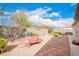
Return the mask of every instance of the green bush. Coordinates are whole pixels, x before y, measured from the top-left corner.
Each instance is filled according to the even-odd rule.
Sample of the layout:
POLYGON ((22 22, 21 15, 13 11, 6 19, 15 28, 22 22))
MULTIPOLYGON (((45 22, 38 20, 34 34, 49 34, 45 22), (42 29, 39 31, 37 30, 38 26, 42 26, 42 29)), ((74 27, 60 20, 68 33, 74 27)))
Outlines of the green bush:
POLYGON ((52 29, 49 28, 48 31, 48 33, 52 33, 52 29))
POLYGON ((65 33, 59 32, 52 32, 52 36, 53 35, 57 37, 64 34, 65 33))
POLYGON ((37 34, 32 32, 27 33, 28 36, 37 36, 37 34))
POLYGON ((1 37, 0 38, 0 52, 2 52, 2 50, 6 47, 7 43, 7 40, 5 38, 1 37))

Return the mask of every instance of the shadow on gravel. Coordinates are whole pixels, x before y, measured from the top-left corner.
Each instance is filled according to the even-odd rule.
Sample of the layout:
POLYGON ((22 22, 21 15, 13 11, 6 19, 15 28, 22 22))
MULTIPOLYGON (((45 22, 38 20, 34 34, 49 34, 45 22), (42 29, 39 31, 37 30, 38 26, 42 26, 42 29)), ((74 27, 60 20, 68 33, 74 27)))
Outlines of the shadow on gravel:
POLYGON ((4 51, 7 52, 8 52, 17 47, 17 45, 10 45, 6 47, 8 48, 4 51))

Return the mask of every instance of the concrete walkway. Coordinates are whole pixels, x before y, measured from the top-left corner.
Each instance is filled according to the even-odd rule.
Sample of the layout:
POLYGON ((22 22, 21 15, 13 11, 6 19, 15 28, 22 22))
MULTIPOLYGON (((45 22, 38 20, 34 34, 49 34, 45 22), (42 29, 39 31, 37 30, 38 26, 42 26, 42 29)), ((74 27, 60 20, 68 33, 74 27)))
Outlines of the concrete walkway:
POLYGON ((69 38, 70 48, 71 52, 71 56, 79 56, 79 46, 75 45, 72 44, 72 40, 74 40, 74 37, 71 35, 69 35, 68 38, 69 38))
POLYGON ((6 52, 1 55, 8 56, 32 56, 40 50, 52 37, 51 35, 44 35, 46 36, 41 36, 41 38, 43 41, 41 43, 37 44, 34 45, 29 48, 24 46, 18 45, 20 46, 16 46, 14 42, 14 44, 10 43, 8 44, 11 45, 11 47, 14 46, 14 48, 11 48, 13 49, 6 51, 8 52, 6 52))

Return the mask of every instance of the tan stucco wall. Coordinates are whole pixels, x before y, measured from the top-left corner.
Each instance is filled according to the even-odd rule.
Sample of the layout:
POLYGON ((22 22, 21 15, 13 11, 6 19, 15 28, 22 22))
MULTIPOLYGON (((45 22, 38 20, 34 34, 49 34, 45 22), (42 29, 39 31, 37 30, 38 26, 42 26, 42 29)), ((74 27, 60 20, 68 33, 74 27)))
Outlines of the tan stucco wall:
POLYGON ((72 32, 72 28, 53 28, 53 32, 65 32, 63 33, 68 32, 72 32))
POLYGON ((34 32, 38 34, 39 35, 45 35, 49 34, 48 31, 48 29, 44 29, 38 28, 27 28, 27 32, 34 32))
POLYGON ((76 25, 73 26, 73 34, 76 39, 79 39, 79 20, 76 25))

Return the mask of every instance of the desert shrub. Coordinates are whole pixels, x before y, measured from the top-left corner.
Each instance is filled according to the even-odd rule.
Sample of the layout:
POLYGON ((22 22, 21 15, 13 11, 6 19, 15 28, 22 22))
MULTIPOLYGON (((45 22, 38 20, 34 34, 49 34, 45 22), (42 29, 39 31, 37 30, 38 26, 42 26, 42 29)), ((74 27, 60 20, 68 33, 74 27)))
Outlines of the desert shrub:
POLYGON ((7 41, 4 37, 0 37, 0 52, 2 52, 6 46, 7 45, 7 41))
POLYGON ((57 37, 64 34, 65 33, 59 32, 52 32, 52 35, 57 37))
POLYGON ((52 33, 52 29, 49 28, 48 31, 48 33, 52 33))

